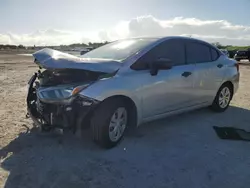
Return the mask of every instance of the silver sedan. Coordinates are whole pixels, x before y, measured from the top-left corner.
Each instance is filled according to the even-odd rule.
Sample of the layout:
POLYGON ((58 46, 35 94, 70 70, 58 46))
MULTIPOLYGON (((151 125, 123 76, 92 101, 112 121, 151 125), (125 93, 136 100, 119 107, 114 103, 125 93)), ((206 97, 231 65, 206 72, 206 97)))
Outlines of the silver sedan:
POLYGON ((224 112, 228 107, 233 96, 238 89, 239 81, 239 66, 235 60, 230 59, 214 46, 200 40, 184 37, 164 37, 162 38, 136 38, 120 40, 107 44, 78 57, 50 49, 43 49, 34 54, 35 62, 42 69, 31 78, 27 101, 29 114, 42 131, 49 131, 56 127, 63 129, 70 129, 76 132, 83 127, 91 126, 93 138, 99 145, 108 148, 115 146, 122 138, 127 128, 136 127, 146 122, 172 115, 208 106, 215 111, 224 112))

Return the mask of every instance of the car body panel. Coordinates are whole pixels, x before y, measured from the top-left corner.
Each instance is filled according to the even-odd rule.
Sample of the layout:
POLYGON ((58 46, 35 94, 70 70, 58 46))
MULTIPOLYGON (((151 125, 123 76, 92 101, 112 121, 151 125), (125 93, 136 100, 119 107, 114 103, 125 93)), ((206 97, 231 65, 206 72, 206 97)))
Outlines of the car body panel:
POLYGON ((105 78, 97 81, 93 84, 89 85, 86 89, 82 90, 79 94, 80 95, 95 99, 99 101, 103 101, 108 98, 110 97, 119 96, 124 96, 130 98, 134 103, 137 108, 137 114, 138 120, 139 122, 142 117, 142 98, 140 97, 141 87, 143 83, 143 80, 134 80, 134 77, 130 75, 132 74, 130 73, 127 74, 122 76, 116 75, 114 77, 110 78, 105 78), (120 84, 122 83, 128 83, 126 84, 120 84))
POLYGON ((202 63, 198 65, 197 66, 197 71, 195 79, 196 80, 194 86, 195 90, 200 94, 200 99, 202 99, 202 102, 207 102, 212 103, 218 91, 222 84, 229 81, 230 82, 234 85, 234 91, 235 93, 238 89, 239 85, 239 73, 234 66, 238 63, 234 60, 232 60, 221 56, 219 59, 213 62, 207 63, 202 63), (220 69, 218 65, 223 65, 220 69))
POLYGON ((236 67, 237 61, 236 61, 232 59, 225 60, 225 65, 223 71, 223 75, 224 75, 222 83, 229 82, 231 82, 233 84, 234 88, 234 93, 236 93, 237 92, 239 87, 240 73, 235 67, 236 67))
POLYGON ((181 76, 185 72, 193 72, 194 68, 194 65, 189 65, 187 66, 177 66, 172 68, 168 70, 160 70, 156 76, 151 76, 148 71, 142 71, 141 73, 137 73, 135 78, 144 80, 142 87, 141 93, 141 97, 143 102, 142 106, 143 112, 143 118, 149 118, 156 115, 161 114, 191 105, 194 103, 193 86, 193 82, 194 80, 192 75, 185 77, 181 76))
POLYGON ((211 102, 216 94, 216 93, 223 82, 224 78, 224 73, 223 69, 225 68, 224 62, 225 61, 226 63, 227 59, 226 61, 223 55, 219 59, 213 62, 207 62, 196 64, 194 74, 194 90, 197 95, 196 96, 197 102, 211 102), (223 67, 219 68, 218 65, 220 64, 224 65, 223 67))

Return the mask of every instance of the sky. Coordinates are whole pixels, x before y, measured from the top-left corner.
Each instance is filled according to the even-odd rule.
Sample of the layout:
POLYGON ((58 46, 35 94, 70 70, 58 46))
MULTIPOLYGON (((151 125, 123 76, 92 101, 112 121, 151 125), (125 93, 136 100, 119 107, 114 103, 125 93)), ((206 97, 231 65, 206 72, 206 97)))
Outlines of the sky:
POLYGON ((0 11, 1 15, 0 22, 0 44, 46 45, 57 45, 74 43, 108 41, 116 40, 122 38, 145 36, 156 36, 179 35, 190 36, 212 42, 219 42, 223 44, 234 45, 250 45, 250 0, 240 0, 236 1, 222 0, 0 0, 0 11))

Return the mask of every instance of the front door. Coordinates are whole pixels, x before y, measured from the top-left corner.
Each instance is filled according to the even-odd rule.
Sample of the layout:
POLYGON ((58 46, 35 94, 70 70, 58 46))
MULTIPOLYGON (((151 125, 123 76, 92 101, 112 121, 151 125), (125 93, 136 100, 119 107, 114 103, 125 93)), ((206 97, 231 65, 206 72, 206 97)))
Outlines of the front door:
POLYGON ((195 65, 185 65, 185 50, 184 43, 180 40, 175 39, 171 39, 164 42, 160 44, 151 50, 136 62, 137 66, 138 65, 152 61, 158 58, 163 58, 170 59, 171 61, 172 68, 167 70, 159 70, 157 75, 152 76, 147 68, 143 68, 147 70, 138 70, 136 74, 136 78, 141 80, 142 85, 139 92, 140 92, 142 100, 142 104, 143 118, 147 119, 157 115, 160 115, 172 111, 187 107, 193 104, 194 99, 193 90, 193 84, 194 80, 193 73, 195 65))
POLYGON ((190 106, 193 104, 193 83, 194 79, 193 75, 194 65, 185 65, 181 66, 176 66, 169 70, 160 70, 156 76, 151 76, 149 72, 143 76, 145 82, 141 90, 143 103, 143 113, 145 118, 150 117, 155 115, 159 115, 167 112, 176 110, 190 106))

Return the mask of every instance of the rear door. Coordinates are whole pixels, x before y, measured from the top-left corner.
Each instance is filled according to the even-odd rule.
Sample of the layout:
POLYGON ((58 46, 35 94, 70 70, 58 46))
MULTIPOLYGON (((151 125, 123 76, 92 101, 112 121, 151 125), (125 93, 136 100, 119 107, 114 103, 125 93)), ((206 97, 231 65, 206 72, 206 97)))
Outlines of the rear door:
POLYGON ((198 41, 187 40, 186 44, 187 62, 188 64, 192 64, 195 65, 194 76, 194 93, 196 96, 196 103, 198 104, 207 102, 211 101, 214 97, 222 81, 223 77, 223 69, 224 67, 223 60, 220 60, 220 54, 216 49, 211 46, 210 46, 205 43, 197 42, 198 41))

